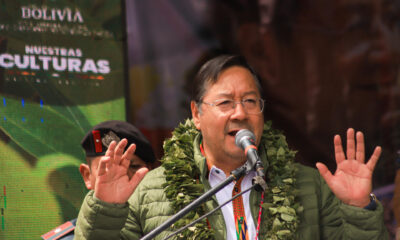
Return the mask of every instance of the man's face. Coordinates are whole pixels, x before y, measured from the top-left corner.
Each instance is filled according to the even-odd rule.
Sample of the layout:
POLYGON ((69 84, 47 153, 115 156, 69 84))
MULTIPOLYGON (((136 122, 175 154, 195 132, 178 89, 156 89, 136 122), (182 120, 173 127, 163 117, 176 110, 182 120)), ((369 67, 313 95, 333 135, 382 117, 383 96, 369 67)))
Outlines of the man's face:
MULTIPOLYGON (((81 174, 84 178, 85 184, 88 189, 94 189, 96 180, 96 177, 98 173, 98 166, 101 158, 105 157, 103 156, 100 156, 92 158, 91 163, 90 169, 89 170, 89 166, 85 164, 81 164, 80 169, 81 174)), ((147 164, 140 158, 136 155, 134 155, 130 165, 128 169, 128 175, 130 179, 136 172, 138 170, 143 167, 147 167, 147 164)))
POLYGON ((241 104, 236 104, 235 108, 230 111, 226 112, 221 111, 217 106, 211 106, 205 103, 212 103, 218 100, 233 100, 237 102, 247 99, 260 99, 260 94, 252 74, 246 69, 242 67, 234 66, 225 70, 220 74, 216 83, 208 87, 203 98, 203 103, 200 105, 201 111, 192 103, 192 113, 196 127, 201 131, 203 138, 203 145, 207 158, 212 158, 217 161, 219 159, 232 159, 236 164, 243 163, 245 159, 243 151, 235 145, 235 134, 241 129, 248 129, 254 133, 256 137, 256 143, 259 144, 262 134, 264 118, 262 113, 248 114, 241 104))

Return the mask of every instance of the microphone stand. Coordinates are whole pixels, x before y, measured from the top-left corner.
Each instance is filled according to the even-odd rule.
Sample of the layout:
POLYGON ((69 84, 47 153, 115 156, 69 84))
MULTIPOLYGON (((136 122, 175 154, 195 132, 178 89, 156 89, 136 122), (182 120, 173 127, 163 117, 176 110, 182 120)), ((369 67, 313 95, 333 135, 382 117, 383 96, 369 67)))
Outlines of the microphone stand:
POLYGON ((218 206, 218 207, 207 213, 183 227, 172 233, 163 239, 164 240, 166 240, 181 232, 187 228, 191 226, 192 226, 215 212, 220 209, 224 206, 238 197, 242 195, 247 192, 256 187, 256 185, 254 184, 245 190, 236 195, 230 199, 226 201, 222 204, 218 206))
POLYGON ((167 220, 167 221, 160 225, 144 236, 141 240, 149 240, 153 238, 170 226, 189 212, 205 201, 210 197, 235 180, 248 173, 252 168, 248 162, 244 165, 232 171, 230 176, 216 186, 205 193, 185 207, 178 212, 167 220))
POLYGON ((172 237, 181 232, 187 228, 194 225, 223 207, 224 206, 238 197, 249 191, 254 188, 256 191, 260 192, 264 192, 268 187, 264 179, 265 175, 264 173, 264 169, 261 161, 258 159, 255 165, 256 172, 256 176, 253 177, 252 182, 253 185, 226 201, 211 211, 205 214, 199 218, 184 226, 169 235, 162 240, 166 240, 172 237))
POLYGON ((260 159, 258 158, 255 165, 256 172, 256 176, 254 178, 253 176, 252 182, 255 186, 255 190, 259 192, 264 192, 268 187, 267 183, 265 182, 265 178, 264 169, 263 165, 260 159))

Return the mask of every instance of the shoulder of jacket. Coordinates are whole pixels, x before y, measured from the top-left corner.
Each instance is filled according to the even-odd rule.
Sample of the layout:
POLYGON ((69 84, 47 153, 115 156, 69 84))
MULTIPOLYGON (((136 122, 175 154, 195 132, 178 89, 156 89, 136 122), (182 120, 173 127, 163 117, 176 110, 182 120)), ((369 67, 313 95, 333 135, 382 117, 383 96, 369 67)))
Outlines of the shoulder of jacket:
POLYGON ((155 184, 159 184, 159 183, 164 181, 165 177, 164 173, 165 169, 161 166, 158 167, 148 172, 140 183, 139 186, 144 185, 149 186, 149 185, 151 186, 155 184))

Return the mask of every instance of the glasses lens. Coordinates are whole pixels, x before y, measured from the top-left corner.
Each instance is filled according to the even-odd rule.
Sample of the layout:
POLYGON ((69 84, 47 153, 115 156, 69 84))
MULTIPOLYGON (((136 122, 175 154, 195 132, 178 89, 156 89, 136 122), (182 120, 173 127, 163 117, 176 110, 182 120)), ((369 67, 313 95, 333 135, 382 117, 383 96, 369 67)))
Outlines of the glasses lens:
POLYGON ((241 104, 246 113, 251 114, 257 114, 262 112, 264 107, 264 100, 262 99, 245 99, 239 102, 236 102, 232 100, 224 99, 226 100, 218 100, 211 103, 203 102, 211 106, 218 108, 218 110, 224 113, 228 113, 234 111, 235 108, 237 104, 241 104))
POLYGON ((242 101, 244 109, 245 109, 247 113, 252 114, 257 114, 261 112, 262 112, 263 108, 263 103, 264 103, 262 99, 247 99, 243 101, 242 101))
POLYGON ((234 108, 234 104, 235 104, 233 100, 219 100, 214 103, 216 107, 217 106, 218 107, 220 111, 225 112, 232 110, 234 108))

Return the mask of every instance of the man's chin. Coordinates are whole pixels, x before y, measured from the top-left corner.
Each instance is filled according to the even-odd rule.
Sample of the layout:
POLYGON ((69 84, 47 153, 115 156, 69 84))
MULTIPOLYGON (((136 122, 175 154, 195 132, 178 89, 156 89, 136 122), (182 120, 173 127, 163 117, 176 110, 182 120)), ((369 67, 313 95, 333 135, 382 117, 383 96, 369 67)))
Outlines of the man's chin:
POLYGON ((246 161, 245 154, 244 156, 244 151, 240 149, 238 150, 240 151, 232 151, 228 152, 229 157, 235 161, 235 162, 239 162, 244 164, 246 161))

